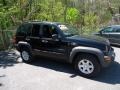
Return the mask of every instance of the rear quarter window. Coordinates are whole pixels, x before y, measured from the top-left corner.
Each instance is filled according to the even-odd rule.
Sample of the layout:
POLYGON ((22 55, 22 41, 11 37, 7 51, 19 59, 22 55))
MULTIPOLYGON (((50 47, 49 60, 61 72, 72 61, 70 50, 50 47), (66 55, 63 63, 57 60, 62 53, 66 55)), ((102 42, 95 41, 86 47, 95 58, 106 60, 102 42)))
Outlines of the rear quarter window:
POLYGON ((17 30, 16 35, 20 36, 24 36, 29 35, 31 34, 31 30, 32 26, 31 24, 23 24, 19 26, 17 30))

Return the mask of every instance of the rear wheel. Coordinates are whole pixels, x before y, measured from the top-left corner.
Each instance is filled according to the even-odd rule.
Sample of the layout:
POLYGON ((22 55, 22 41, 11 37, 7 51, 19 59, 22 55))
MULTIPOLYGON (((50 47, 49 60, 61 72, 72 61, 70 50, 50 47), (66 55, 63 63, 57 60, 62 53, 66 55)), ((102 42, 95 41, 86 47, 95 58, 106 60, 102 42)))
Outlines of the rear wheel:
POLYGON ((99 63, 98 62, 97 58, 93 55, 89 54, 81 54, 83 55, 78 55, 75 61, 75 67, 79 74, 84 77, 89 77, 87 78, 92 77, 93 77, 97 75, 100 71, 101 68, 99 63))
POLYGON ((24 62, 28 63, 32 62, 33 58, 32 54, 29 49, 25 48, 26 49, 22 49, 20 53, 21 53, 21 57, 23 61, 24 62))

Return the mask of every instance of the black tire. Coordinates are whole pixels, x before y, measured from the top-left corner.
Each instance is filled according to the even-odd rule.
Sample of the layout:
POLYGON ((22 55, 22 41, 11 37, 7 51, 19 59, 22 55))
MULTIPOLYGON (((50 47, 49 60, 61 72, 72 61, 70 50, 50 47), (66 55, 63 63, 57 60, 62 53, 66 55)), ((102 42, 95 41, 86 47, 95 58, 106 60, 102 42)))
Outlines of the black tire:
POLYGON ((31 51, 30 52, 29 48, 24 48, 20 50, 21 57, 23 61, 23 62, 27 63, 31 63, 33 61, 33 57, 31 51), (25 56, 22 56, 26 53, 28 56, 28 58, 25 58, 25 56))
POLYGON ((74 65, 75 63, 75 68, 80 75, 87 78, 98 76, 96 75, 100 72, 101 68, 100 63, 99 63, 97 58, 93 55, 89 54, 80 54, 80 56, 79 54, 75 60, 75 61, 74 65), (84 64, 87 63, 89 64, 84 64))

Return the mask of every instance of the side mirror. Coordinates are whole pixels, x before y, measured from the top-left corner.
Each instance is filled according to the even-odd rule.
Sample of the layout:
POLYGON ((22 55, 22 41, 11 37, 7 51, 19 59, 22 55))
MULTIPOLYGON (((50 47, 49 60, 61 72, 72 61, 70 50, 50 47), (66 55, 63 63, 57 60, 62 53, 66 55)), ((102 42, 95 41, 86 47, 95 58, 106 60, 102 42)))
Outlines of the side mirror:
POLYGON ((102 31, 99 31, 99 34, 102 35, 102 31))
POLYGON ((53 40, 55 41, 59 41, 58 34, 53 34, 52 37, 53 40))

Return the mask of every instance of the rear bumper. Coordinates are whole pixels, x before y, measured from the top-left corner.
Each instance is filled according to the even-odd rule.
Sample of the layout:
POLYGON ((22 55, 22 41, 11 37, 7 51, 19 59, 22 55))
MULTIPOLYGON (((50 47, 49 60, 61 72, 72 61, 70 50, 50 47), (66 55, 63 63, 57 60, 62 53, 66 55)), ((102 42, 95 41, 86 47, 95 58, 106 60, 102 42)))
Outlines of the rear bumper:
POLYGON ((18 44, 14 44, 14 46, 16 49, 16 50, 20 51, 19 46, 18 48, 18 44))

